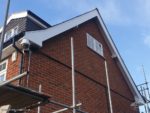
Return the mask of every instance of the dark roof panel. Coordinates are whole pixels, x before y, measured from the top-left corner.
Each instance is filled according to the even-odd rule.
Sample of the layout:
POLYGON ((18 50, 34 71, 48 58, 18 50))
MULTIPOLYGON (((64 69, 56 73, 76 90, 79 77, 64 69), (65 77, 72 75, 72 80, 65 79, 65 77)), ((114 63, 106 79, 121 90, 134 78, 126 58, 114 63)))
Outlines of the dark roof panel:
POLYGON ((28 14, 35 18, 45 25, 46 27, 47 25, 47 29, 48 28, 52 26, 38 16, 29 10, 27 10, 28 14))

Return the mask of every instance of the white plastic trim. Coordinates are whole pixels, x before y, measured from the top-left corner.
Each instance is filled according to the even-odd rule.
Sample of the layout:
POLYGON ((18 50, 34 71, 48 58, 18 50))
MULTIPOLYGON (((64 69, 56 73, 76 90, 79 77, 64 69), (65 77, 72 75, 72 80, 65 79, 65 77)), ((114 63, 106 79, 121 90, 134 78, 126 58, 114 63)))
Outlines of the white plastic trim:
MULTIPOLYGON (((15 13, 10 16, 9 17, 7 21, 7 25, 12 19, 24 18, 22 17, 28 17, 33 20, 33 21, 37 23, 41 26, 45 28, 47 28, 47 26, 46 26, 39 21, 35 18, 30 15, 29 15, 27 11, 23 11, 25 12, 15 13)), ((1 33, 3 28, 3 27, 1 27, 0 30, 1 33)))
POLYGON ((10 83, 23 77, 23 76, 27 75, 27 72, 24 72, 24 73, 17 75, 10 79, 0 83, 0 87, 1 87, 10 83))
POLYGON ((25 12, 16 13, 12 14, 9 18, 8 17, 7 24, 13 19, 15 19, 25 17, 28 15, 27 11, 23 11, 25 12))
POLYGON ((7 73, 8 61, 7 59, 1 62, 0 63, 1 66, 2 64, 6 63, 6 68, 0 72, 0 74, 4 74, 4 82, 6 79, 7 73))

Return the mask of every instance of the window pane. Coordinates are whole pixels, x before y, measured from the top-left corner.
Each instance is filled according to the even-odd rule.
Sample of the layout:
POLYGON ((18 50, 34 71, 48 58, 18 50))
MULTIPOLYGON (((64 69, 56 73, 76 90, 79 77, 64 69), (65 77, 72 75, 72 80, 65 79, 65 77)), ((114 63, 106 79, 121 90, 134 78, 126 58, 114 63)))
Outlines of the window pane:
POLYGON ((6 63, 4 63, 0 65, 0 71, 4 70, 5 68, 6 70, 6 63))
POLYGON ((96 44, 96 50, 99 54, 101 50, 101 49, 98 42, 96 44))
POLYGON ((6 42, 15 35, 19 34, 18 33, 18 26, 16 26, 16 27, 6 32, 5 35, 4 42, 6 42))
POLYGON ((6 63, 3 63, 2 66, 2 70, 6 69, 6 63))
POLYGON ((4 76, 6 75, 2 74, 4 75, 0 75, 0 82, 3 81, 4 81, 4 76))
POLYGON ((87 33, 87 41, 88 47, 91 47, 89 48, 94 49, 94 42, 93 38, 89 35, 87 33))
POLYGON ((12 36, 12 30, 11 30, 7 32, 6 32, 4 40, 4 42, 8 41, 12 36))

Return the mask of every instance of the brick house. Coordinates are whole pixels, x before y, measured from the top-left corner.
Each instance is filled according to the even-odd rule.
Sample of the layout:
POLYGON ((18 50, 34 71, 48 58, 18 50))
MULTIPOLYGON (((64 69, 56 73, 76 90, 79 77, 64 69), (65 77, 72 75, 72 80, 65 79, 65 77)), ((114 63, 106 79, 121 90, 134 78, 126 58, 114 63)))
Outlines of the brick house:
MULTIPOLYGON (((50 100, 51 99, 70 106, 72 105, 72 82, 71 73, 72 69, 71 64, 71 42, 70 44, 71 37, 73 38, 74 48, 75 74, 76 99, 76 103, 83 103, 79 108, 84 111, 90 113, 111 113, 111 106, 114 113, 139 113, 139 110, 130 105, 136 102, 137 103, 143 103, 143 99, 138 90, 114 43, 99 13, 97 9, 91 11, 66 21, 56 25, 52 26, 31 12, 29 11, 14 14, 10 16, 7 22, 7 25, 4 42, 4 46, 2 58, 3 60, 1 64, 0 81, 8 80, 24 72, 28 71, 28 74, 20 79, 11 84, 18 85, 37 91, 39 91, 40 86, 42 92, 51 96, 50 100), (30 50, 23 52, 23 49, 20 44, 22 39, 27 39, 30 43, 30 50), (107 82, 107 74, 109 75, 109 89, 107 82), (14 47, 12 43, 15 43, 19 51, 14 47), (106 67, 105 62, 107 62, 107 72, 106 71, 106 67), (110 98, 112 102, 112 105, 110 105, 110 98)), ((50 113, 58 110, 63 108, 50 104, 46 104, 37 109, 36 108, 28 112, 35 113, 39 113, 39 109, 41 113, 50 113)), ((16 97, 15 101, 21 104, 20 99, 19 101, 16 97)), ((64 112, 68 113, 72 111, 69 110, 64 112)), ((4 101, 8 99, 4 99, 4 101)))

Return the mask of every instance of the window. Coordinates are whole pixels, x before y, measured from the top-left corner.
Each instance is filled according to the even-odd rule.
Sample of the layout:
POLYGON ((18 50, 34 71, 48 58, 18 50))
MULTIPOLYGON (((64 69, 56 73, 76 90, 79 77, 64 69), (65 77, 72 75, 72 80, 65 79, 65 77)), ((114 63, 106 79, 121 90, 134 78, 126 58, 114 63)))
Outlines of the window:
POLYGON ((100 55, 103 56, 103 48, 102 44, 93 37, 87 33, 87 46, 94 51, 100 55))
POLYGON ((6 77, 7 67, 7 62, 9 61, 5 60, 7 61, 2 61, 4 62, 0 63, 0 82, 5 81, 6 77))
POLYGON ((8 41, 12 36, 12 30, 11 30, 5 33, 5 35, 4 42, 8 41))
POLYGON ((6 42, 14 36, 18 34, 18 26, 17 26, 12 29, 6 32, 5 35, 4 42, 6 42))

